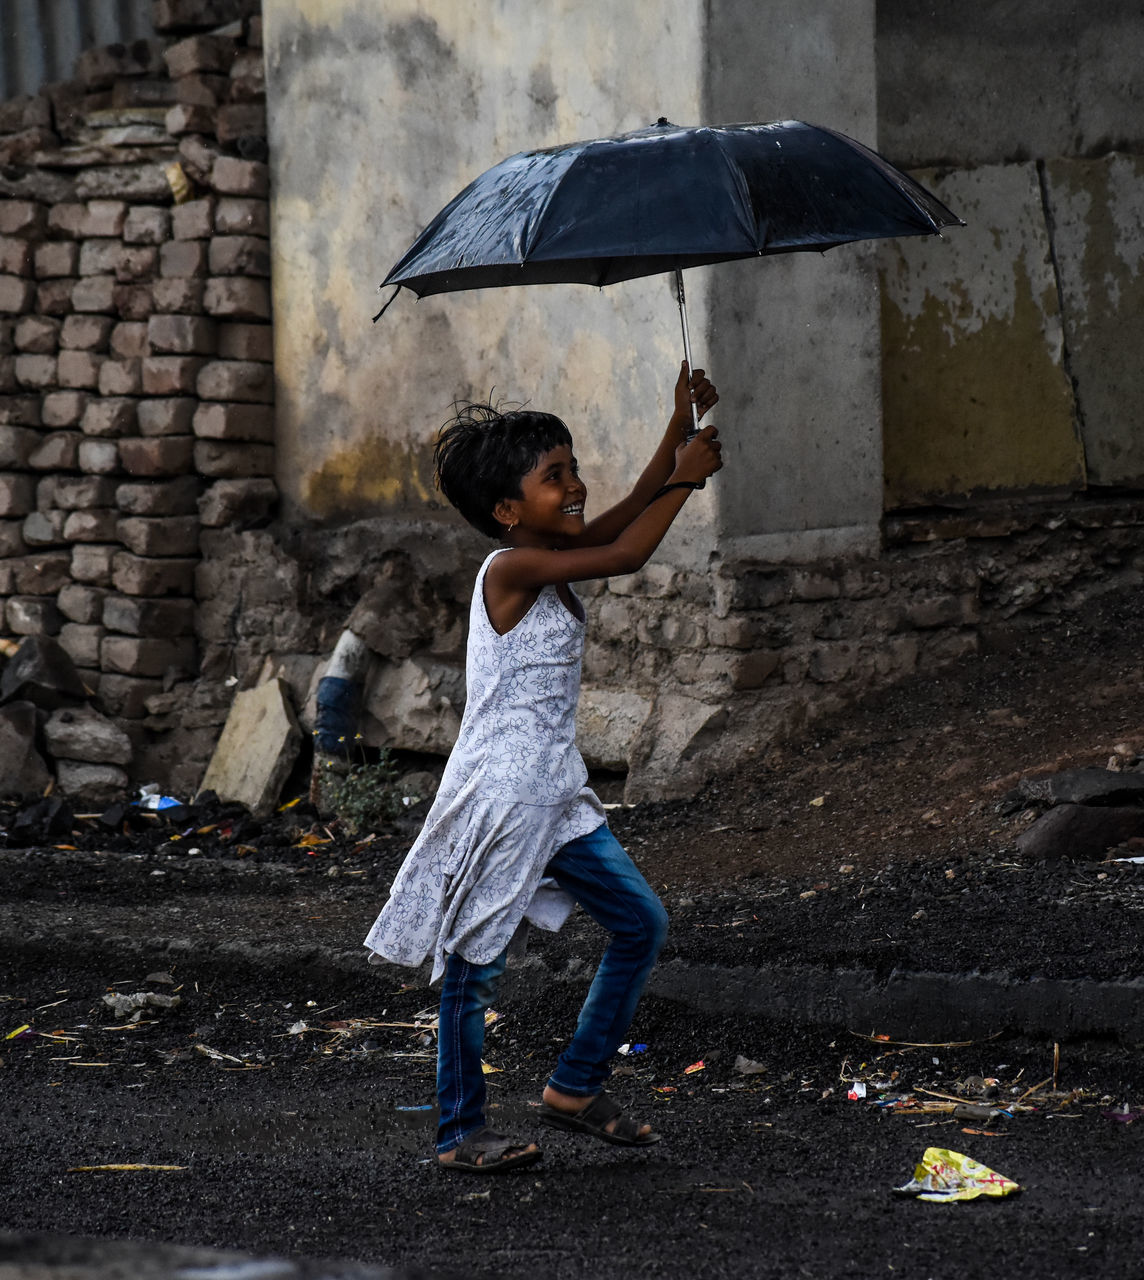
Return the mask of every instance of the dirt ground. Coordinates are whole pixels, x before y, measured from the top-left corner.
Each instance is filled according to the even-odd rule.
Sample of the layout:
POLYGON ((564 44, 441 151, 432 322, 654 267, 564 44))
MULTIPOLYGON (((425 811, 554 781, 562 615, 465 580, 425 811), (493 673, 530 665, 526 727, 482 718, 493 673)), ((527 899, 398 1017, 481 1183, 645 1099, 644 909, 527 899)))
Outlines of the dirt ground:
MULTIPOLYGON (((615 1093, 665 1135, 662 1144, 636 1154, 544 1134, 545 1160, 533 1175, 489 1183, 441 1174, 431 1162, 434 994, 364 967, 339 973, 312 963, 306 944, 349 950, 359 945, 409 840, 410 830, 349 837, 298 806, 261 826, 227 812, 106 825, 86 818, 35 847, 1 846, 0 1033, 32 1028, 0 1044, 7 1158, 0 1165, 3 1227, 365 1260, 444 1276, 615 1277, 1105 1276, 1134 1267, 1140 1233, 1141 1055, 1112 1039, 1063 1044, 1054 1063, 1053 1037, 941 1035, 871 1039, 886 1028, 805 1026, 685 1005, 659 994, 644 1000, 631 1036, 649 1049, 622 1062, 615 1093), (992 1203, 928 1205, 894 1196, 928 1145, 962 1151, 1020 1182, 1021 1194, 992 1203), (111 1016, 101 997, 143 989, 180 994, 178 1009, 147 1011, 136 1025, 111 1016), (968 1121, 940 1109, 943 1095, 1033 1109, 968 1121), (248 968, 216 946, 229 937, 293 958, 248 968), (174 1165, 167 1171, 78 1171, 118 1163, 174 1165), (854 1079, 867 1083, 866 1100, 846 1098, 854 1079), (151 953, 147 938, 184 940, 151 953), (735 1068, 740 1056, 760 1065, 748 1076, 735 1068)), ((1012 850, 1029 817, 997 812, 1000 798, 1027 773, 1107 761, 1116 747, 1144 747, 1143 590, 1100 600, 1078 617, 992 636, 981 655, 902 685, 712 785, 694 802, 611 810, 612 825, 666 900, 673 923, 666 958, 715 963, 965 969, 986 957, 1016 977, 1136 977, 1144 869, 1073 863, 1027 865, 1012 850)), ((585 927, 575 924, 538 947, 547 985, 507 987, 487 1049, 494 1123, 532 1136, 537 1092, 586 992, 585 927)))

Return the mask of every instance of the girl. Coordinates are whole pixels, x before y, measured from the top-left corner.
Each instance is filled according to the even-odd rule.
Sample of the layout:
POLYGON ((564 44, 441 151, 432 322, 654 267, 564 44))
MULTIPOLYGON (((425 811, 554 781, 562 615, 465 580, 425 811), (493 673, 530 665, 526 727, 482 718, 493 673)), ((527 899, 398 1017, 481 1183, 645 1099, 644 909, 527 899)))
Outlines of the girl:
POLYGON ((628 1118, 602 1088, 666 934, 667 913, 608 828, 573 738, 586 617, 570 583, 635 572, 649 559, 690 494, 723 464, 713 426, 687 440, 693 400, 702 416, 719 400, 716 390, 699 369, 691 377, 685 362, 674 390, 674 410, 662 441, 628 498, 587 524, 584 513, 587 496, 565 424, 551 414, 470 405, 442 428, 435 449, 438 488, 473 526, 506 544, 483 561, 472 596, 467 657, 467 701, 460 732, 424 827, 395 878, 387 901, 365 943, 384 960, 414 966, 433 955, 433 982, 443 976, 438 1033, 438 1162, 445 1169, 495 1174, 534 1163, 542 1155, 536 1145, 501 1137, 484 1125, 483 1017, 494 998, 509 942, 525 920, 555 931, 577 902, 612 935, 580 1014, 576 1031, 544 1089, 541 1122, 623 1146, 650 1146, 659 1136, 628 1118))

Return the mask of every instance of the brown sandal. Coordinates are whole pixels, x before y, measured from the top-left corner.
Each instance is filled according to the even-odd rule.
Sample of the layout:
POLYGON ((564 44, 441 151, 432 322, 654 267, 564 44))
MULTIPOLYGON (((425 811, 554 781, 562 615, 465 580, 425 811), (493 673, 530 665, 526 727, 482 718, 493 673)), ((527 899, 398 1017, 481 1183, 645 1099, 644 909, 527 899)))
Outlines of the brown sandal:
POLYGON ((540 1108, 539 1115, 541 1123, 553 1128, 588 1135, 614 1145, 625 1146, 648 1146, 660 1141, 661 1135, 652 1132, 641 1135, 639 1122, 624 1114, 621 1107, 606 1092, 601 1092, 587 1106, 576 1112, 563 1111, 545 1104, 540 1108), (618 1120, 611 1132, 606 1127, 614 1119, 618 1120))
POLYGON ((437 1161, 443 1170, 484 1174, 498 1174, 532 1165, 541 1159, 542 1152, 522 1150, 529 1144, 503 1137, 486 1126, 469 1135, 455 1149, 454 1159, 450 1161, 437 1161), (517 1155, 507 1155, 512 1150, 519 1151, 517 1155))

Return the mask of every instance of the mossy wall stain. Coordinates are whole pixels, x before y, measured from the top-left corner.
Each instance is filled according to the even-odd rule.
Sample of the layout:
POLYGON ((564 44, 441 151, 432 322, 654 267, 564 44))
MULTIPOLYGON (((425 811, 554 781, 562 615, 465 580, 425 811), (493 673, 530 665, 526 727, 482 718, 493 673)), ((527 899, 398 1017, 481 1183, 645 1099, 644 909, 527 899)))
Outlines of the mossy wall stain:
POLYGON ((385 439, 374 437, 356 444, 335 449, 305 480, 305 504, 310 515, 320 520, 370 515, 386 509, 399 509, 437 499, 432 477, 432 450, 403 447, 385 439))
POLYGON ((909 315, 882 289, 884 450, 887 507, 917 504, 986 491, 1083 486, 1083 457, 1075 427, 1071 388, 1045 337, 1045 314, 1056 309, 1056 296, 1036 298, 1024 260, 1014 261, 1014 290, 1011 315, 968 316, 963 292, 953 287, 949 301, 928 294, 919 311, 909 315))

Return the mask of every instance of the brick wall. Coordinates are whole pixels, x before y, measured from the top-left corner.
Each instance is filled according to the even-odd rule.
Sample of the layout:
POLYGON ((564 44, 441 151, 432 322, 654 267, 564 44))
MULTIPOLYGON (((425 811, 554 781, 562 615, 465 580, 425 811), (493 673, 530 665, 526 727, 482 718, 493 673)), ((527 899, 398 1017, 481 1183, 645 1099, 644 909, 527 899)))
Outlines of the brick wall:
POLYGON ((141 728, 150 713, 148 702, 199 671, 195 591, 201 530, 266 517, 275 502, 268 187, 260 18, 250 0, 156 0, 153 17, 161 39, 90 50, 80 56, 73 79, 0 108, 0 634, 54 636, 71 657, 102 711, 141 728))

